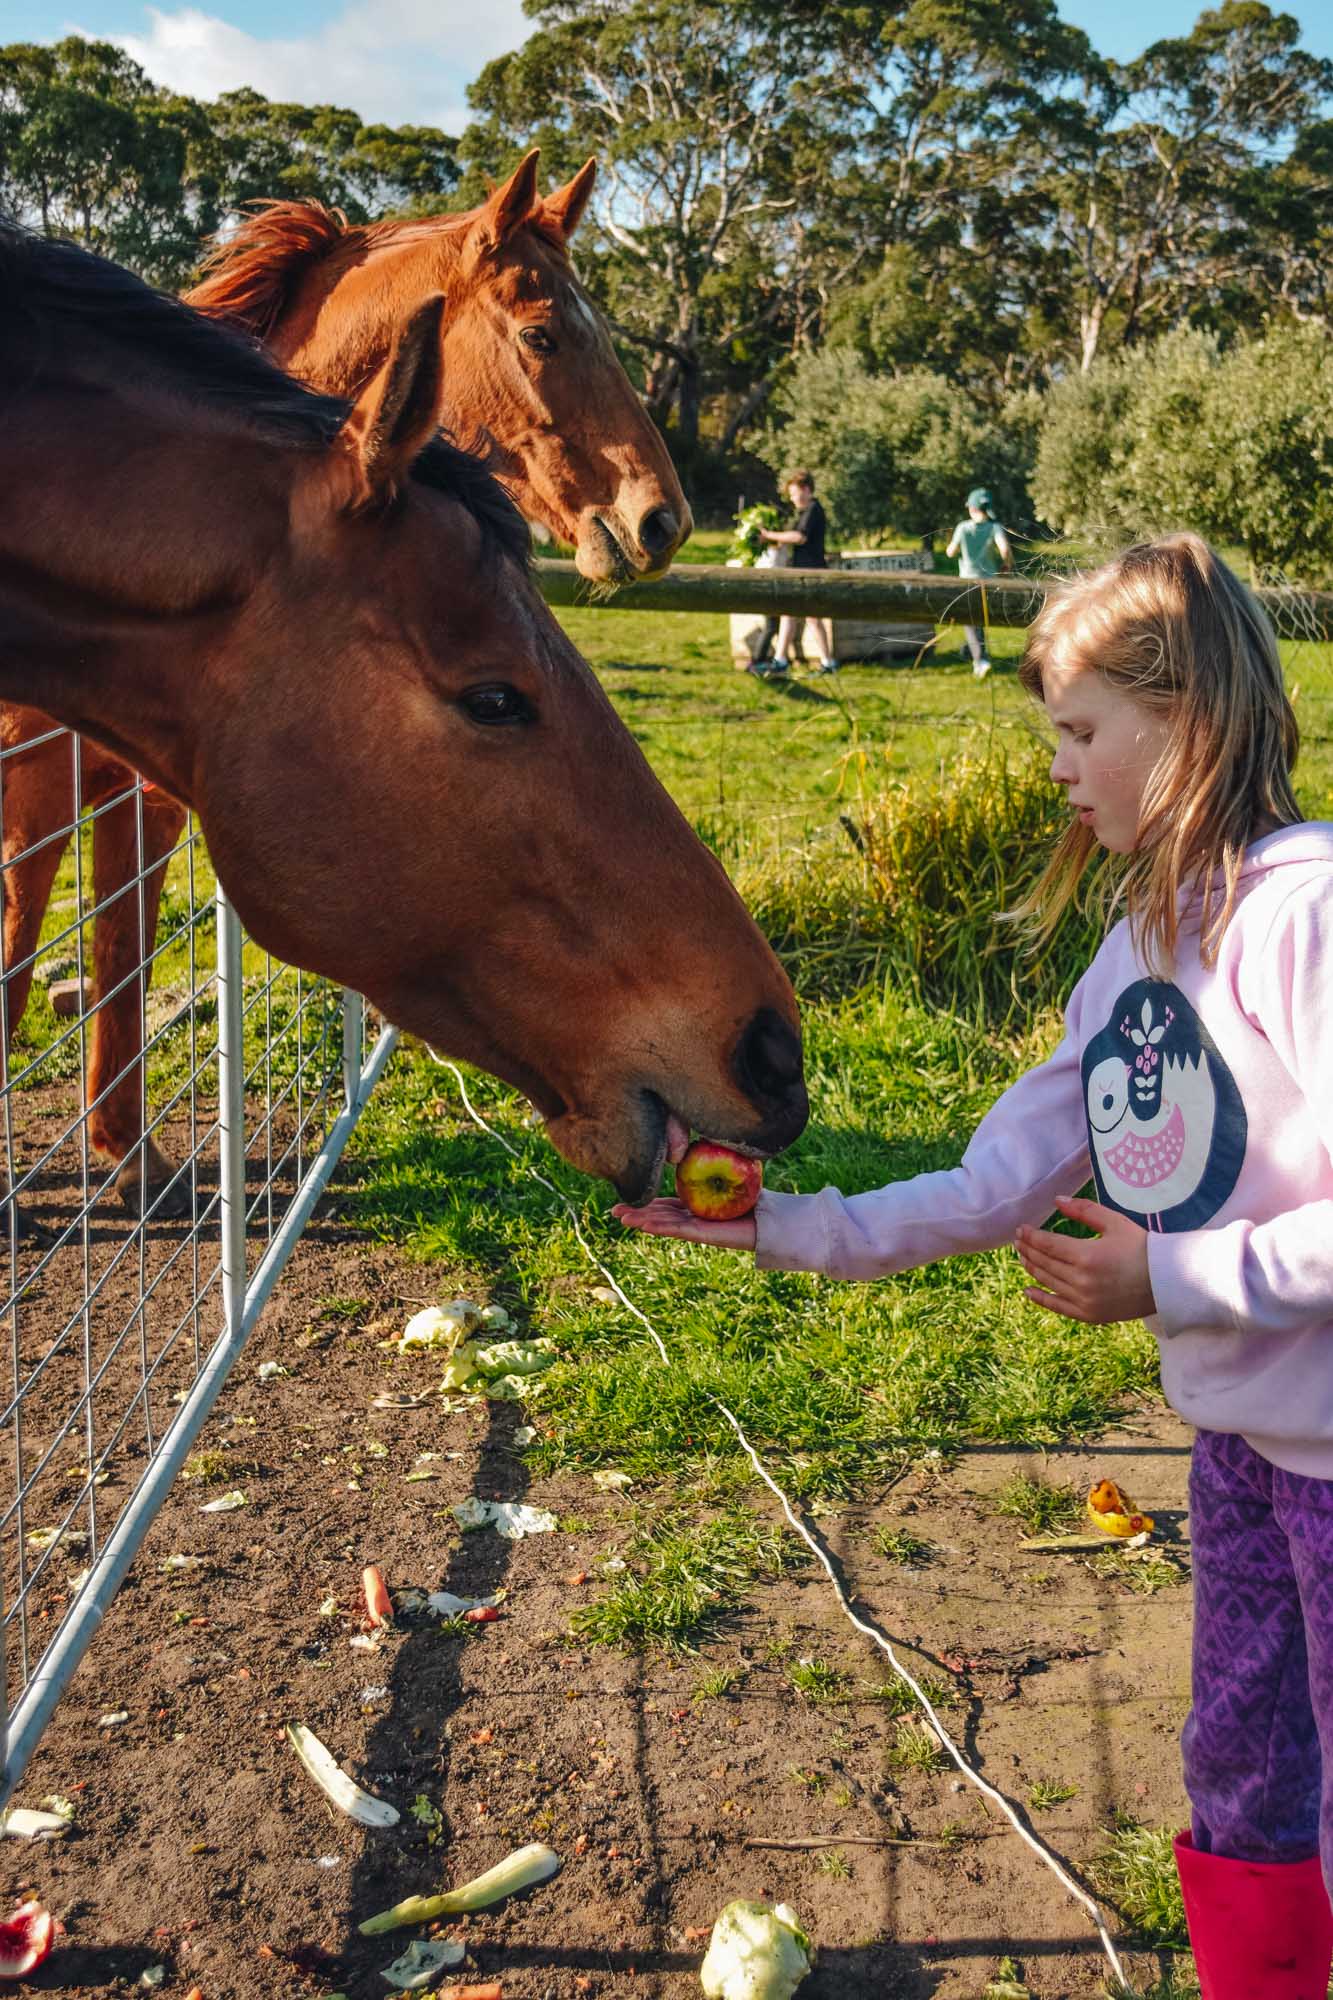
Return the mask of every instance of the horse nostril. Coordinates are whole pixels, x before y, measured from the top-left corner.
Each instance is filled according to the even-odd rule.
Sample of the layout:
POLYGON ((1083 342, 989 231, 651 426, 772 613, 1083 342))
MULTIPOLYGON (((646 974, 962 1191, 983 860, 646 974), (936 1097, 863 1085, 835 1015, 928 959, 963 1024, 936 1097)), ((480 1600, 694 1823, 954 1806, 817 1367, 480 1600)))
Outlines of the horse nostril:
POLYGON ((801 1082, 803 1074, 802 1051, 799 1034, 774 1010, 763 1009, 754 1016, 740 1042, 737 1061, 741 1079, 749 1095, 759 1101, 785 1100, 801 1082))
POLYGON ((679 524, 673 512, 668 507, 659 507, 649 512, 642 520, 638 529, 638 541, 643 550, 650 556, 658 557, 675 546, 679 537, 679 524))

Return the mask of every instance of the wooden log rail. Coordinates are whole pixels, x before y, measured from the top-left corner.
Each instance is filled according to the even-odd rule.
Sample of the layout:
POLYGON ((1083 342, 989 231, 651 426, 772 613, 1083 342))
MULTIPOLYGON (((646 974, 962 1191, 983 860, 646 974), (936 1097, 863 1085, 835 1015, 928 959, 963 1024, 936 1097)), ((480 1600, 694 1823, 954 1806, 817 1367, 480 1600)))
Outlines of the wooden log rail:
MULTIPOLYGON (((732 568, 724 566, 680 564, 654 580, 610 590, 587 584, 571 561, 539 558, 533 563, 538 585, 548 604, 559 607, 682 612, 750 613, 863 620, 1024 627, 1030 623, 1056 580, 1003 576, 984 583, 926 572, 732 568)), ((1333 639, 1333 593, 1260 588, 1256 591, 1283 636, 1333 639)))

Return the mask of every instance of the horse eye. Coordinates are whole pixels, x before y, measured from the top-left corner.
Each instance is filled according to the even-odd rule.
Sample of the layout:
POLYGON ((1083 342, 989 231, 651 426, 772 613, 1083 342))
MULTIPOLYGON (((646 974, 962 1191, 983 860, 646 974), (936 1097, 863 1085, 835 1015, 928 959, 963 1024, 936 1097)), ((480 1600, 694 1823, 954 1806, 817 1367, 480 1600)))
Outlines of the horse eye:
POLYGON ((491 684, 470 689, 460 697, 460 704, 468 716, 475 722, 486 725, 525 723, 533 719, 534 712, 526 697, 517 688, 507 684, 491 684))
POLYGON ((556 350, 555 342, 545 328, 533 325, 525 327, 521 330, 519 337, 523 344, 536 353, 544 355, 553 354, 556 350))

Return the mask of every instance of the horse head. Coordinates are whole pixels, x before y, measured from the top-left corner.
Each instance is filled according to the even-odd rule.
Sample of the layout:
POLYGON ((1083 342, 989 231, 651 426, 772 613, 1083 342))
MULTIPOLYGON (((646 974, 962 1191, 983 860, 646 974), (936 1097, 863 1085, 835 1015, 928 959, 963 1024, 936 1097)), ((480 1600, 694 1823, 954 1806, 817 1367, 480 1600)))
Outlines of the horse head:
POLYGON ((544 197, 538 191, 535 149, 481 207, 463 214, 356 226, 318 203, 267 202, 216 243, 187 302, 261 338, 285 367, 318 390, 356 397, 384 363, 397 335, 426 297, 443 294, 444 425, 463 444, 481 443, 523 514, 574 546, 579 569, 592 580, 625 581, 662 572, 692 528, 691 514, 664 443, 617 358, 604 320, 575 274, 567 247, 591 196, 596 164, 590 159, 565 187, 544 197))
POLYGON ((499 450, 496 468, 523 511, 575 547, 578 569, 593 580, 623 581, 665 569, 693 526, 690 511, 664 444, 615 354, 605 320, 578 279, 566 248, 590 200, 597 164, 590 158, 566 186, 542 198, 537 189, 538 152, 535 148, 469 221, 450 280, 444 337, 451 406, 466 402, 499 450))

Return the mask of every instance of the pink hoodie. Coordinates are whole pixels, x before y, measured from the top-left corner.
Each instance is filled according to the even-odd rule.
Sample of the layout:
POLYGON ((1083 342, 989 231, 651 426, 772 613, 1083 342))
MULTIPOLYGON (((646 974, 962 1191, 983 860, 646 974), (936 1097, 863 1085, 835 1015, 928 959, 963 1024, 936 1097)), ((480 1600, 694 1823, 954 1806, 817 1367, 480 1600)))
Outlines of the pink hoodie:
POLYGON ((1165 1394, 1182 1416, 1199 1427, 1240 1433, 1271 1462, 1298 1473, 1333 1479, 1333 823, 1312 823, 1280 830, 1256 842, 1246 855, 1237 907, 1212 970, 1200 964, 1196 932, 1185 929, 1170 982, 1146 974, 1124 921, 1111 930, 1070 999, 1061 1046, 1001 1097, 977 1128, 960 1166, 849 1197, 830 1187, 811 1197, 764 1192, 757 1211, 757 1262, 765 1268, 820 1271, 838 1279, 873 1279, 951 1255, 1009 1244, 1019 1223, 1041 1223, 1059 1194, 1074 1195, 1092 1177, 1097 1199, 1130 1215, 1150 1232, 1149 1262, 1165 1394))

